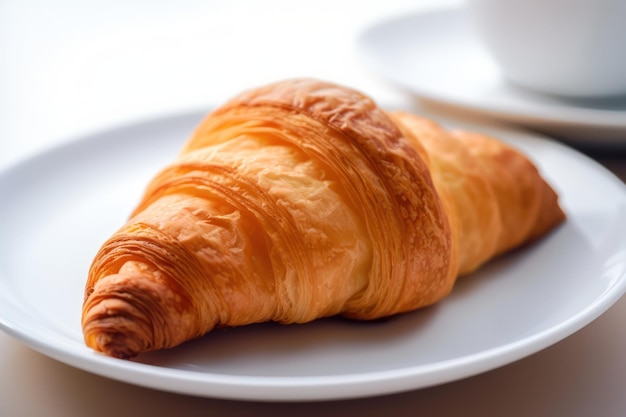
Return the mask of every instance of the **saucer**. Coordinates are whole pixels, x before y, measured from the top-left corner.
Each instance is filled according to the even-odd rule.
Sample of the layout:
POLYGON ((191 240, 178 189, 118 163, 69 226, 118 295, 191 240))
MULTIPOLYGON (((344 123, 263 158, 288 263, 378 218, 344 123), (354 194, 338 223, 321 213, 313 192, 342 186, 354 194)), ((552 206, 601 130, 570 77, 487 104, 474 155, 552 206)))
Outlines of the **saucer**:
POLYGON ((361 33, 356 42, 358 57, 365 65, 395 84, 415 94, 427 104, 442 105, 451 109, 495 118, 527 127, 575 144, 605 146, 626 145, 626 97, 599 100, 568 100, 527 91, 510 84, 506 81, 473 32, 464 11, 459 9, 450 9, 425 12, 397 17, 375 24, 361 33))

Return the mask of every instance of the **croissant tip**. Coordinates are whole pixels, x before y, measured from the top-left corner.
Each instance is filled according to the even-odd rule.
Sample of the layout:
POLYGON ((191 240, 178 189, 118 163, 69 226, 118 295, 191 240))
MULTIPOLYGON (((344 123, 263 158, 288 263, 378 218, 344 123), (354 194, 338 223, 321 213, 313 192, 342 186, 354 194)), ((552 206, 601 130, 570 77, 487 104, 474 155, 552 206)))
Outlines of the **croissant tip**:
POLYGON ((127 340, 127 336, 120 333, 101 331, 103 332, 92 333, 85 336, 85 343, 94 350, 108 356, 123 359, 129 359, 137 356, 138 352, 136 349, 131 348, 127 340))
POLYGON ((83 332, 86 345, 97 351, 113 357, 125 359, 131 358, 148 349, 147 342, 153 339, 153 331, 151 322, 138 310, 125 300, 113 297, 104 300, 96 295, 88 299, 85 305, 83 319, 83 332))
POLYGON ((86 331, 85 340, 86 345, 98 352, 100 352, 112 357, 123 359, 128 359, 136 356, 142 350, 138 345, 139 340, 134 340, 132 333, 125 332, 125 333, 113 331, 101 330, 96 330, 92 329, 91 331, 86 331))

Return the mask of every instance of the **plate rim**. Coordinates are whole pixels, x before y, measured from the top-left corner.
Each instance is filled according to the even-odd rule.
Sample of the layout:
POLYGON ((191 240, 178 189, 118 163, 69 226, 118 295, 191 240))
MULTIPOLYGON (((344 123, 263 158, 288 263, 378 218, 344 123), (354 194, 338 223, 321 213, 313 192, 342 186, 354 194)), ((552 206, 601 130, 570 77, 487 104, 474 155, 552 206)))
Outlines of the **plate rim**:
POLYGON ((121 382, 162 391, 202 397, 232 400, 297 402, 353 399, 394 394, 427 388, 473 376, 513 363, 540 351, 564 339, 587 325, 600 316, 622 297, 626 288, 616 291, 608 291, 608 296, 598 298, 584 309, 559 325, 514 342, 459 358, 404 368, 365 372, 346 375, 318 376, 244 376, 197 372, 111 358, 95 352, 84 350, 76 352, 37 340, 31 335, 7 325, 0 315, 0 330, 21 341, 34 350, 48 357, 80 370, 121 382), (489 366, 484 366, 487 357, 489 357, 489 366), (511 349, 515 351, 515 356, 510 354, 511 349), (464 372, 457 372, 460 366, 464 372), (239 390, 247 390, 244 394, 239 390))

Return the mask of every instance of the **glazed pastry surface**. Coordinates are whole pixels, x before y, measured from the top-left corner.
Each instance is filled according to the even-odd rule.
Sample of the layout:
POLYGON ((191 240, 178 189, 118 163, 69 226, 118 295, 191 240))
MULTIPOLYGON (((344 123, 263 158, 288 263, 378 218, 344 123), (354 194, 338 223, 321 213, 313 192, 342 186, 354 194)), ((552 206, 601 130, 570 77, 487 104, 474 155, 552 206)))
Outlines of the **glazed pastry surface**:
POLYGON ((501 142, 481 134, 446 130, 432 121, 407 113, 387 113, 363 94, 345 87, 316 80, 289 80, 244 92, 204 118, 173 163, 155 176, 128 222, 105 242, 93 261, 86 286, 82 323, 86 345, 110 355, 127 359, 141 352, 172 347, 222 326, 238 326, 260 322, 301 323, 336 314, 364 321, 410 311, 433 304, 447 296, 459 276, 470 273, 492 258, 541 236, 565 220, 556 195, 527 157, 501 142))

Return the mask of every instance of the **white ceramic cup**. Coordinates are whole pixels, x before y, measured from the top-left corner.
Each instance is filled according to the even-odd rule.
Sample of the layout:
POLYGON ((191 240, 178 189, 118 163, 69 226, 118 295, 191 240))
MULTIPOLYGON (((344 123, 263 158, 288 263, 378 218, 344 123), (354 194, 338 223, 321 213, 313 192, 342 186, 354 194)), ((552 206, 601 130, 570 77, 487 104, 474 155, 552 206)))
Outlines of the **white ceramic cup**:
POLYGON ((466 0, 471 21, 484 44, 506 79, 519 86, 549 94, 570 97, 596 97, 626 95, 626 0, 466 0))

